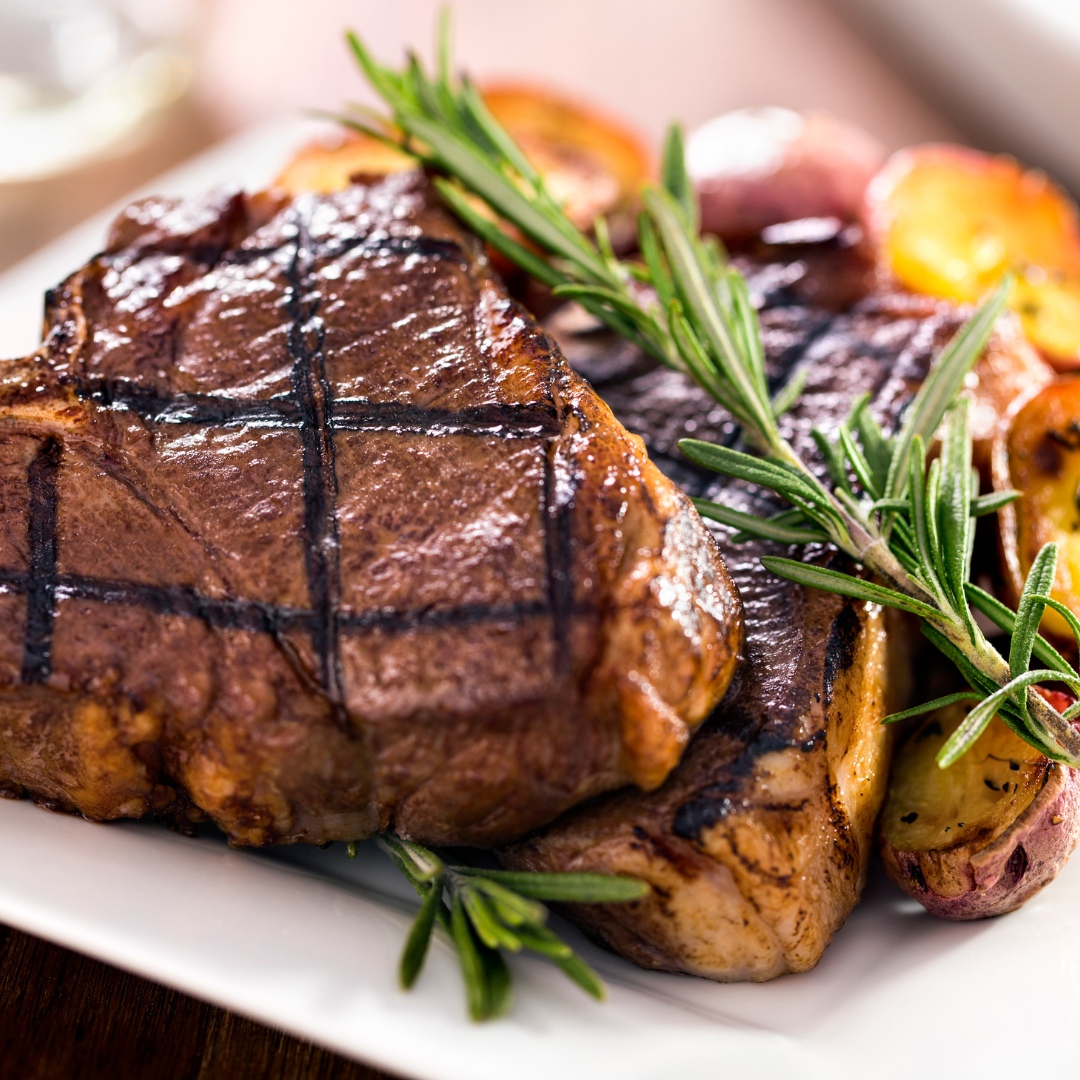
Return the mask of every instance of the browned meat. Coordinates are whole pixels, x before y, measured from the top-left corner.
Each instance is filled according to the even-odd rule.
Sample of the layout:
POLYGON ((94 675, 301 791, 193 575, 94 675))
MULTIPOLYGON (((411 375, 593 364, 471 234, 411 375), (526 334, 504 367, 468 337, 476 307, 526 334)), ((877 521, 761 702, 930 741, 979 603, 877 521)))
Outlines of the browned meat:
POLYGON ((50 295, 42 350, 2 370, 0 399, 0 787, 98 820, 154 813, 182 821, 209 815, 237 844, 353 838, 387 827, 429 843, 486 844, 521 836, 587 796, 632 782, 649 789, 662 782, 731 679, 740 643, 739 604, 714 544, 688 502, 490 274, 478 245, 431 202, 422 178, 404 173, 369 185, 274 206, 237 195, 184 205, 155 199, 131 207, 117 222, 108 248, 50 295))
MULTIPOLYGON (((863 885, 887 772, 885 732, 879 724, 892 689, 904 690, 903 634, 886 635, 881 611, 774 579, 757 561, 767 551, 800 556, 763 543, 732 545, 729 532, 716 530, 745 607, 746 654, 732 690, 693 741, 683 761, 664 785, 650 794, 624 790, 572 812, 548 830, 504 853, 505 862, 520 869, 616 871, 636 875, 654 884, 652 896, 635 905, 575 910, 572 915, 605 943, 643 966, 691 973, 723 980, 762 980, 813 966, 854 905, 863 885)), ((807 372, 806 390, 784 424, 802 452, 813 453, 810 427, 834 428, 859 393, 870 392, 880 421, 891 426, 923 376, 932 352, 960 323, 955 309, 922 299, 873 293, 856 249, 841 236, 815 243, 787 243, 764 249, 745 265, 764 309, 765 342, 773 379, 781 383, 797 365, 807 372)), ((677 457, 676 439, 686 433, 729 443, 736 435, 721 411, 679 375, 665 371, 642 372, 640 358, 580 338, 566 347, 591 372, 620 419, 644 437, 655 460, 695 494, 706 494, 739 508, 762 507, 761 497, 696 469, 677 457)), ((992 355, 1003 365, 1008 342, 999 338, 992 355)))

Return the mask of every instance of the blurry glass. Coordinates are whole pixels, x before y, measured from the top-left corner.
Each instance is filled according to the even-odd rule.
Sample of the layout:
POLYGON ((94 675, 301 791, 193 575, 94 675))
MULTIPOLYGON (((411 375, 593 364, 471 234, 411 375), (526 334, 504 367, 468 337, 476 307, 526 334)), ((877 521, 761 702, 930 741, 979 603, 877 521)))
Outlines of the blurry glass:
POLYGON ((192 0, 0 0, 0 182, 23 181, 59 173, 111 150, 152 115, 177 99, 189 85, 193 64, 185 45, 193 14, 192 0))

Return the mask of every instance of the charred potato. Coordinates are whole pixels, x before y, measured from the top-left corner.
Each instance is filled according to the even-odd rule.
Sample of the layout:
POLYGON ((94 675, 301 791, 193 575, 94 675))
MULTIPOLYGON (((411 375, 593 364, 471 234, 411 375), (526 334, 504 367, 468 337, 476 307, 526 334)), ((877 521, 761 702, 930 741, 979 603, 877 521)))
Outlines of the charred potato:
POLYGON ((1002 419, 1019 399, 1027 397, 1055 380, 1055 372, 1026 340, 1015 317, 1008 314, 1000 319, 981 358, 966 380, 965 394, 970 401, 969 426, 972 437, 975 463, 989 481, 994 448, 1002 429, 1002 419))
POLYGON ((771 225, 803 218, 834 217, 849 221, 856 216, 867 185, 884 160, 884 151, 878 142, 862 130, 823 113, 800 113, 778 107, 738 110, 721 115, 692 132, 687 141, 687 166, 700 196, 702 229, 733 240, 754 235, 771 225))
POLYGON ((965 921, 1004 914, 1017 908, 1053 879, 1066 862, 1080 834, 1080 773, 1046 759, 995 719, 967 755, 945 770, 934 761, 937 752, 965 715, 965 706, 955 705, 929 716, 897 752, 881 823, 881 854, 887 875, 935 916, 965 921))
POLYGON ((863 217, 887 270, 909 289, 961 302, 976 302, 1009 271, 1017 276, 1010 304, 1020 317, 1026 335, 1060 371, 1080 366, 1080 225, 1075 204, 1042 173, 1026 170, 1011 158, 993 156, 958 146, 928 145, 897 152, 869 187, 863 217))
MULTIPOLYGON (((999 525, 1006 584, 1015 603, 1032 562, 1043 544, 1053 540, 1060 546, 1053 596, 1072 610, 1080 614, 1080 379, 1060 380, 1021 400, 1004 422, 993 455, 993 480, 996 490, 1019 490, 1020 498, 999 512, 999 525)), ((1070 642, 1073 637, 1064 619, 1054 611, 1044 613, 1043 629, 1070 642)))

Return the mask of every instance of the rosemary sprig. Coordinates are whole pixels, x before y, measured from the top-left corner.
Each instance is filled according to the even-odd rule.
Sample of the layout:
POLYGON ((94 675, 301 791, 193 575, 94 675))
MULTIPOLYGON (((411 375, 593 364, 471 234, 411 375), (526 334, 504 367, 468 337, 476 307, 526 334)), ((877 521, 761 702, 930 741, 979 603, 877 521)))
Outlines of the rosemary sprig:
MULTIPOLYGON (((423 900, 403 948, 398 976, 403 989, 411 988, 421 971, 437 924, 445 932, 457 954, 465 986, 470 1016, 478 1022, 504 1014, 512 1003, 511 977, 504 954, 530 950, 548 958, 589 995, 601 1001, 606 994, 598 975, 547 925, 548 911, 543 901, 573 903, 623 903, 641 899, 648 893, 648 885, 632 878, 590 873, 545 873, 498 871, 448 863, 422 845, 385 833, 377 841, 423 900)), ((356 845, 349 845, 350 858, 356 855, 356 845)))
POLYGON ((379 64, 355 34, 348 37, 361 68, 389 112, 382 120, 350 116, 344 122, 404 148, 437 175, 435 184, 449 207, 493 248, 657 358, 694 378, 737 420, 759 457, 690 439, 679 444, 688 457, 719 472, 770 489, 791 504, 782 518, 766 521, 716 505, 697 503, 701 512, 750 535, 800 544, 825 537, 872 578, 825 571, 790 559, 767 558, 768 569, 789 580, 919 614, 925 634, 957 667, 981 702, 938 754, 942 768, 962 756, 995 714, 1039 751, 1058 761, 1080 767, 1080 732, 1036 691, 1037 683, 1052 679, 1080 689, 1080 676, 1037 632, 1053 580, 1057 549, 1047 544, 1036 561, 1016 613, 972 590, 970 571, 975 515, 998 509, 1005 497, 979 497, 964 403, 959 396, 966 375, 977 360, 1005 303, 1009 283, 1003 282, 940 354, 894 435, 885 435, 862 399, 834 436, 814 432, 829 477, 826 484, 780 432, 777 417, 795 396, 770 401, 758 320, 744 279, 727 262, 718 243, 699 234, 696 199, 685 168, 681 133, 673 127, 665 147, 662 185, 645 189, 639 224, 640 263, 621 262, 611 250, 602 221, 591 238, 575 228, 509 134, 494 120, 472 83, 450 75, 447 20, 440 27, 439 69, 432 78, 414 56, 400 72, 379 64), (972 604, 1012 634, 1008 658, 990 643, 972 616, 972 604), (1056 658, 1051 667, 1029 672, 1031 654, 1056 658), (507 222, 532 244, 529 248, 508 233, 507 222), (927 452, 941 431, 940 456, 927 452))

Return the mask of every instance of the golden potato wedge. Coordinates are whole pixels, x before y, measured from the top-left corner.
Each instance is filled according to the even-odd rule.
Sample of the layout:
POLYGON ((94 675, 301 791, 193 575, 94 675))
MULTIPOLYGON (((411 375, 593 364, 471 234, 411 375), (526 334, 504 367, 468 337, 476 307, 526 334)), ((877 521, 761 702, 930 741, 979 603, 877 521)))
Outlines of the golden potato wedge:
MULTIPOLYGON (((1003 422, 991 462, 994 489, 1020 491, 1020 498, 999 512, 999 530, 1006 583, 1011 600, 1015 603, 1032 562, 1043 544, 1054 540, 1060 547, 1053 597, 1080 614, 1080 378, 1061 379, 1020 400, 1003 422)), ((1071 642, 1073 636, 1064 619, 1054 611, 1044 613, 1043 630, 1071 642)))
MULTIPOLYGON (((549 90, 508 84, 489 86, 481 91, 490 111, 509 130, 578 228, 589 229, 598 216, 612 217, 616 238, 632 226, 640 188, 653 175, 653 162, 639 139, 617 122, 549 90)), ((329 192, 344 189, 355 175, 388 173, 414 167, 414 160, 367 136, 350 132, 317 141, 300 150, 275 181, 292 195, 307 191, 329 192)))
POLYGON ((887 270, 909 289, 963 302, 977 302, 1010 270, 1017 278, 1010 304, 1019 315, 1026 335, 1059 370, 1080 367, 1080 222, 1074 202, 1041 172, 1026 170, 1012 158, 993 156, 956 145, 925 145, 896 153, 868 187, 863 217, 887 270))
POLYGON ((571 99, 540 87, 512 84, 501 84, 482 87, 483 98, 493 114, 518 142, 533 165, 543 174, 549 190, 562 202, 569 217, 579 228, 589 229, 598 216, 610 217, 636 210, 642 185, 652 178, 655 165, 640 139, 617 121, 571 99))
POLYGON ((373 138, 357 133, 343 130, 310 143, 296 153, 275 180, 274 187, 283 189, 291 196, 309 192, 326 194, 342 190, 350 185, 355 175, 381 175, 415 168, 415 160, 373 138))
POLYGON ((960 703, 930 715, 897 751, 881 823, 881 854, 887 875, 932 913, 949 919, 968 920, 1003 914, 1020 906, 1053 878, 1067 861, 1080 833, 1080 773, 1046 759, 995 719, 970 751, 956 763, 943 771, 934 760, 939 749, 965 716, 968 709, 960 703))

